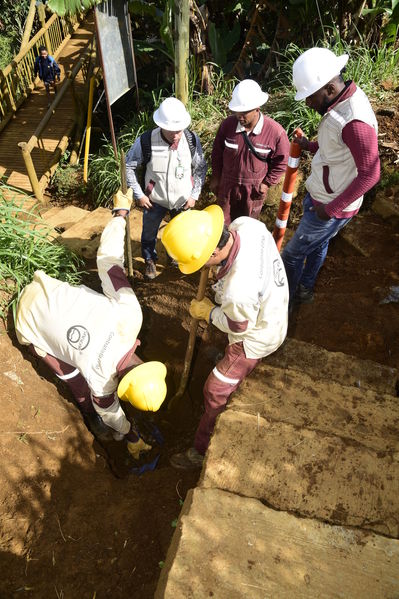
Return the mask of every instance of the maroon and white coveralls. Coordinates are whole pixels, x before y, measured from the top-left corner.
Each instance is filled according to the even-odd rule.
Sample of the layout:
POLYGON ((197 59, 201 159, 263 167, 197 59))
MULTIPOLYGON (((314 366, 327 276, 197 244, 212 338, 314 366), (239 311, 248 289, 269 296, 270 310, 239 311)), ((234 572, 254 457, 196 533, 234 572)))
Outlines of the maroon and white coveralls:
POLYGON ((277 184, 285 173, 289 152, 289 141, 286 133, 282 126, 272 119, 260 113, 260 117, 252 132, 248 136, 257 153, 268 159, 266 163, 256 157, 245 142, 243 135, 244 129, 234 115, 224 120, 220 126, 214 141, 212 153, 212 180, 217 182, 217 202, 223 209, 226 224, 230 224, 234 220, 241 216, 248 216, 258 219, 267 194, 260 193, 260 186, 262 182, 268 187, 277 184))
POLYGON ((224 356, 217 364, 207 379, 204 388, 204 400, 205 412, 200 421, 195 437, 194 445, 199 453, 204 454, 208 446, 217 416, 224 410, 230 396, 239 386, 242 381, 255 367, 261 359, 275 351, 285 339, 288 322, 288 284, 283 263, 272 236, 262 222, 246 217, 240 217, 230 224, 229 230, 233 236, 233 244, 225 265, 219 267, 216 284, 214 286, 216 307, 212 310, 210 322, 222 331, 228 334, 229 344, 226 348, 224 356))
POLYGON ((100 294, 83 285, 75 287, 46 275, 43 271, 36 271, 32 281, 23 291, 17 307, 16 331, 19 342, 31 346, 32 351, 44 360, 57 376, 68 384, 83 414, 97 413, 107 425, 121 436, 125 435, 128 441, 138 441, 120 405, 116 392, 119 378, 133 366, 142 362, 134 353, 139 343, 137 339, 142 323, 142 311, 136 296, 127 279, 123 266, 124 258, 125 218, 116 215, 106 226, 102 234, 97 256, 97 266, 104 294, 100 294))

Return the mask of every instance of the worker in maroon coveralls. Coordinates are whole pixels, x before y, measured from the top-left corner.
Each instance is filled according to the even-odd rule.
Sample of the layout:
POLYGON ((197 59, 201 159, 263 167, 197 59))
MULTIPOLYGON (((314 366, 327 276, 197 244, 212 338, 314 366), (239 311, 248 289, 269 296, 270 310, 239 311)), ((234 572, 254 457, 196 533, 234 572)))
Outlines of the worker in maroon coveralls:
POLYGON ((217 197, 217 202, 223 210, 226 225, 242 215, 258 219, 266 199, 269 187, 278 183, 285 172, 289 151, 289 142, 286 132, 276 121, 262 114, 259 107, 267 102, 268 96, 255 81, 247 79, 242 81, 234 88, 229 107, 234 114, 223 121, 215 137, 212 154, 212 175, 210 187, 217 197))

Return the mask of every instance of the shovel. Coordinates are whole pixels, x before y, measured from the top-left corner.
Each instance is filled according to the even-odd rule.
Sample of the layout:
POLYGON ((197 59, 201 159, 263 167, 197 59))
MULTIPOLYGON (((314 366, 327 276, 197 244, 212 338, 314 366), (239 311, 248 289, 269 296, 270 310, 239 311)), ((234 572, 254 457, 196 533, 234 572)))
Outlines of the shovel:
MULTIPOLYGON (((126 217, 126 235, 125 240, 126 252, 128 271, 128 278, 131 285, 133 284, 133 280, 134 276, 133 274, 132 253, 131 245, 130 228, 130 212, 126 217)), ((120 169, 121 189, 123 194, 127 194, 126 166, 125 161, 125 154, 122 149, 120 152, 120 169)))
MULTIPOLYGON (((179 386, 176 393, 169 402, 168 409, 171 410, 178 402, 183 395, 186 389, 193 356, 197 331, 199 320, 192 318, 191 320, 189 336, 184 362, 183 370, 179 386)), ((200 301, 204 299, 209 273, 209 267, 203 267, 197 292, 196 299, 200 301)))

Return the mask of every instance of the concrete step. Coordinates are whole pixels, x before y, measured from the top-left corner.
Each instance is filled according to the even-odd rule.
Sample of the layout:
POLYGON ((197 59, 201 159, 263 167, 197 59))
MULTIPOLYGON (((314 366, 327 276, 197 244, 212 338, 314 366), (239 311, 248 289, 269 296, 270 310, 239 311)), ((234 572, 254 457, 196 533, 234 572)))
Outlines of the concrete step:
MULTIPOLYGON (((336 382, 341 385, 363 390, 368 389, 380 394, 396 395, 399 375, 398 370, 370 360, 364 360, 339 352, 331 352, 318 346, 290 338, 287 338, 283 345, 273 354, 263 359, 261 365, 267 365, 280 371, 288 369, 296 370, 307 375, 314 380, 321 381, 336 382)), ((201 370, 206 366, 211 370, 222 355, 227 342, 226 335, 214 327, 209 326, 202 332, 202 339, 197 362, 201 360, 201 370)), ((194 368, 193 377, 197 374, 194 368)))
POLYGON ((398 499, 399 461, 399 439, 396 451, 386 452, 373 450, 353 441, 306 428, 299 429, 283 422, 274 422, 242 412, 227 410, 219 418, 209 447, 200 485, 206 488, 219 488, 241 496, 253 497, 276 509, 336 524, 360 527, 395 538, 399 537, 399 506, 398 499))
POLYGON ((308 375, 315 380, 334 380, 343 385, 351 387, 355 386, 361 389, 371 389, 384 394, 397 395, 398 370, 369 360, 364 360, 339 352, 331 352, 321 347, 288 337, 284 344, 273 354, 264 359, 264 363, 277 368, 293 368, 308 375))
POLYGON ((45 221, 52 227, 58 230, 62 233, 92 213, 87 210, 72 205, 62 208, 58 207, 53 207, 42 215, 45 221))
POLYGON ((274 598, 285 599, 334 598, 369 599, 379 597, 397 597, 399 593, 399 542, 368 532, 330 525, 321 522, 298 518, 293 515, 270 509, 257 500, 236 496, 218 489, 199 488, 188 492, 155 594, 155 599, 172 599, 179 598, 202 599, 212 597, 216 599, 257 599, 274 598))
POLYGON ((261 363, 250 376, 245 379, 239 389, 232 397, 228 406, 234 410, 260 416, 272 421, 288 423, 298 428, 304 427, 330 435, 334 435, 351 440, 375 451, 387 451, 399 449, 399 398, 390 395, 378 393, 368 389, 342 386, 337 383, 324 380, 316 381, 307 375, 291 369, 281 370, 269 367, 266 363, 261 363))
POLYGON ((79 255, 87 259, 95 257, 98 248, 101 235, 104 228, 112 217, 111 210, 104 208, 98 208, 90 213, 70 227, 58 237, 58 241, 68 247, 79 255))

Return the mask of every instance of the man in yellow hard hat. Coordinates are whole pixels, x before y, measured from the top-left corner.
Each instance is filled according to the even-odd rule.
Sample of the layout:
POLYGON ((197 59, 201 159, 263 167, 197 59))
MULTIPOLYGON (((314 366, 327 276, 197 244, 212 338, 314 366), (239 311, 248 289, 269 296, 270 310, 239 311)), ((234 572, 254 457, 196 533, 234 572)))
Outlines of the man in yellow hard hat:
POLYGON ((261 359, 276 350, 285 339, 288 320, 288 284, 283 264, 273 239, 263 223, 248 217, 241 217, 232 222, 228 228, 224 224, 223 211, 219 206, 213 205, 201 211, 194 210, 178 215, 164 229, 162 241, 169 255, 178 262, 179 269, 187 275, 205 266, 217 266, 216 283, 213 287, 215 294, 215 304, 207 298, 201 301, 191 300, 190 313, 193 318, 200 319, 212 324, 228 335, 228 343, 224 355, 207 378, 204 388, 204 401, 205 411, 200 421, 195 437, 194 446, 183 453, 173 455, 170 462, 175 468, 186 469, 200 466, 211 436, 217 415, 223 411, 231 394, 237 389, 242 381, 256 366, 261 359))
POLYGON ((97 266, 102 286, 103 294, 95 292, 83 285, 76 287, 48 276, 42 271, 36 271, 32 282, 25 287, 18 302, 16 318, 16 333, 20 343, 28 345, 35 355, 43 359, 56 375, 69 386, 89 428, 101 441, 112 437, 116 440, 126 440, 129 453, 137 460, 142 452, 152 448, 144 442, 136 428, 126 417, 118 398, 129 401, 138 409, 156 411, 166 397, 165 366, 158 362, 143 363, 135 352, 140 343, 137 338, 142 324, 142 311, 136 296, 127 279, 124 269, 124 243, 126 222, 125 216, 129 213, 132 195, 114 198, 113 217, 103 231, 97 255, 97 266))

